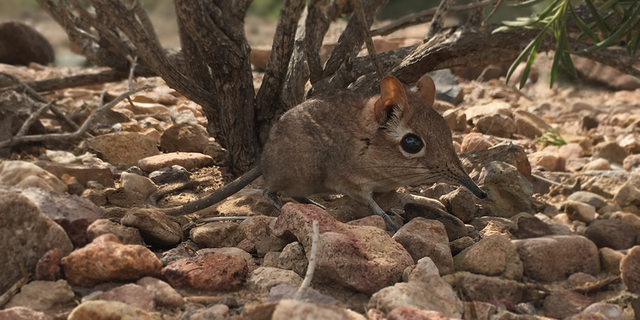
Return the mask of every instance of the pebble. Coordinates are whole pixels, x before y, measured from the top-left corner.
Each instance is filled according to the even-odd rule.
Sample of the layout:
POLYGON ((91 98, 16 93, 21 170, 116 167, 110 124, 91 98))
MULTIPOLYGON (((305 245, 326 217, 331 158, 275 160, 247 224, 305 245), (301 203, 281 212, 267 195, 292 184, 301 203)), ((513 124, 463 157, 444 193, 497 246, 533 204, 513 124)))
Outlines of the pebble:
POLYGON ((288 284, 294 287, 299 287, 302 283, 302 277, 290 270, 286 270, 270 267, 259 267, 248 274, 246 282, 247 289, 265 292, 270 290, 273 287, 282 284, 288 284))
POLYGON ((69 315, 67 319, 70 320, 84 320, 88 319, 97 320, 125 319, 130 320, 163 320, 159 313, 152 312, 148 312, 138 308, 133 307, 121 302, 113 301, 96 300, 84 302, 74 309, 69 315))
POLYGON ((506 138, 511 138, 517 129, 514 120, 507 116, 499 114, 495 114, 491 115, 486 115, 474 121, 476 128, 482 133, 496 136, 506 138))
POLYGON ((509 238, 503 235, 493 235, 482 239, 473 245, 467 248, 454 257, 455 271, 466 271, 491 276, 499 276, 507 279, 518 280, 523 276, 523 265, 516 251, 516 246, 512 244, 509 238))
POLYGON ((158 185, 181 182, 186 182, 190 180, 190 175, 188 171, 184 167, 177 165, 172 166, 163 168, 149 173, 149 179, 158 185))
POLYGON ((597 248, 595 244, 586 238, 581 236, 573 235, 566 236, 565 235, 516 240, 511 241, 516 245, 518 253, 523 264, 525 275, 533 280, 544 282, 548 282, 565 280, 571 274, 577 272, 583 272, 593 275, 597 275, 600 271, 600 262, 597 248))
POLYGON ((640 293, 640 246, 634 246, 621 261, 620 264, 621 275, 623 283, 626 285, 628 291, 632 293, 640 293))
POLYGON ((234 221, 216 221, 204 224, 204 225, 193 228, 190 232, 190 238, 199 246, 205 248, 210 248, 233 247, 237 245, 244 237, 244 236, 240 228, 241 223, 234 221))
POLYGON ((452 241, 449 243, 451 251, 454 256, 474 244, 474 239, 468 236, 466 236, 452 241))
POLYGON ((434 311, 440 312, 444 316, 454 318, 461 318, 464 307, 463 304, 449 284, 445 282, 439 277, 437 269, 430 258, 424 258, 418 261, 418 262, 409 275, 409 282, 398 283, 390 287, 384 288, 372 295, 367 308, 379 310, 387 314, 397 308, 407 306, 418 309, 434 311))
POLYGON ((640 154, 633 154, 626 157, 623 162, 623 169, 629 172, 636 173, 640 173, 640 154))
POLYGON ((404 306, 393 309, 388 315, 387 318, 389 320, 411 320, 415 319, 434 320, 453 320, 455 319, 443 316, 440 312, 434 311, 430 311, 413 308, 409 306, 404 306))
POLYGON ((53 174, 32 163, 21 161, 3 161, 0 165, 0 186, 15 186, 21 188, 35 187, 55 191, 61 193, 65 193, 67 190, 67 186, 53 174))
POLYGON ((272 231, 276 221, 276 217, 258 216, 250 216, 240 224, 239 228, 244 236, 244 238, 252 242, 256 249, 258 256, 263 256, 268 252, 281 251, 290 242, 288 238, 277 237, 272 231))
POLYGON ((588 204, 581 202, 569 200, 565 206, 565 212, 569 218, 569 219, 574 220, 581 221, 586 223, 590 223, 596 219, 596 208, 588 204))
POLYGON ((463 138, 461 148, 461 152, 465 153, 477 150, 485 150, 491 148, 494 144, 489 141, 480 133, 469 133, 463 138))
POLYGON ((57 247, 53 249, 48 251, 38 260, 35 270, 34 280, 51 281, 62 278, 61 274, 60 261, 60 251, 57 247))
POLYGON ((449 246, 449 242, 444 225, 438 221, 425 219, 419 217, 410 221, 394 234, 393 239, 402 245, 416 262, 425 257, 429 257, 439 269, 441 276, 453 272, 453 258, 449 246))
POLYGON ((495 216, 509 218, 521 212, 532 213, 532 201, 533 191, 531 183, 513 166, 503 162, 494 161, 485 166, 479 180, 483 181, 483 189, 492 201, 484 200, 483 204, 490 213, 495 216))
POLYGON ((174 308, 178 308, 183 306, 185 302, 182 296, 174 289, 167 283, 163 281, 153 277, 143 277, 136 282, 136 284, 143 287, 150 292, 154 293, 154 301, 157 306, 174 308))
POLYGON ((102 155, 106 161, 120 169, 125 169, 129 167, 137 165, 141 159, 159 154, 156 141, 152 138, 139 133, 122 131, 97 136, 86 140, 88 147, 102 155))
POLYGON ((178 165, 190 171, 196 169, 213 165, 213 159, 209 156, 200 153, 188 152, 176 152, 174 153, 166 153, 154 155, 139 159, 135 164, 143 170, 147 172, 152 172, 166 167, 170 167, 174 165, 178 165))
POLYGON ((71 310, 75 305, 75 295, 72 289, 65 280, 59 280, 57 281, 33 281, 20 288, 20 292, 11 298, 4 308, 23 307, 53 315, 62 312, 66 309, 71 310))
POLYGON ((596 281, 596 277, 592 275, 580 272, 572 274, 567 280, 567 283, 573 287, 584 286, 582 285, 596 281))
POLYGON ((203 152, 209 143, 209 135, 206 129, 201 124, 183 123, 177 123, 166 130, 162 135, 160 141, 160 148, 165 152, 203 152))
POLYGON ((110 234, 105 234, 95 239, 83 248, 75 250, 61 260, 66 279, 72 285, 90 287, 101 282, 124 280, 136 280, 145 276, 153 276, 160 273, 162 265, 153 252, 141 245, 122 245, 115 236, 110 234))
POLYGON ((539 168, 545 171, 564 171, 565 166, 560 158, 556 152, 552 152, 549 147, 548 147, 541 151, 530 153, 528 156, 529 161, 534 168, 539 168))
POLYGON ((589 239, 599 248, 608 247, 615 250, 626 249, 630 248, 635 245, 637 236, 637 231, 633 225, 625 221, 617 219, 608 219, 606 220, 599 220, 595 221, 588 226, 584 234, 589 239))
POLYGON ((212 291, 230 291, 239 289, 248 273, 248 266, 246 260, 236 255, 211 253, 207 254, 201 254, 191 258, 184 258, 173 262, 162 269, 162 276, 172 287, 187 287, 212 291))
POLYGON ((599 252, 602 268, 605 272, 615 275, 620 275, 620 264, 625 255, 621 252, 612 249, 610 248, 604 247, 599 249, 599 252))
POLYGON ((516 110, 515 113, 515 117, 516 133, 520 135, 524 136, 530 139, 534 139, 541 136, 542 134, 550 129, 550 126, 542 119, 536 115, 532 113, 522 110, 516 110))
POLYGON ((545 316, 550 318, 563 319, 574 315, 594 302, 593 299, 571 290, 565 290, 552 293, 544 299, 543 308, 545 316))
POLYGON ((475 216, 477 211, 476 206, 474 199, 477 198, 468 189, 464 188, 458 188, 452 192, 447 194, 443 196, 439 199, 445 206, 448 212, 455 216, 464 222, 467 223, 472 220, 475 216))
POLYGON ((133 227, 138 229, 142 237, 146 243, 162 246, 170 246, 180 243, 182 236, 182 229, 180 225, 162 212, 156 209, 132 208, 126 214, 119 222, 124 226, 133 227))
POLYGON ((114 187, 115 185, 113 174, 109 167, 106 165, 92 165, 90 166, 82 164, 65 164, 46 161, 39 161, 34 163, 61 179, 65 175, 75 178, 77 182, 86 187, 88 181, 96 181, 106 187, 114 187))
POLYGON ((610 142, 605 142, 597 144, 592 150, 594 158, 602 158, 607 160, 611 163, 622 164, 624 160, 628 155, 627 151, 617 143, 612 141, 610 142))
POLYGON ((601 171, 610 170, 611 168, 609 161, 607 159, 599 158, 600 159, 595 159, 586 164, 583 168, 584 173, 585 172, 592 171, 601 171))
POLYGON ((120 177, 122 187, 127 194, 128 192, 128 198, 132 202, 131 206, 138 206, 142 205, 147 196, 158 189, 155 183, 148 178, 134 173, 123 172, 120 177))
POLYGON ((28 308, 22 307, 14 307, 8 308, 8 307, 3 310, 0 310, 0 319, 5 320, 53 320, 53 317, 45 314, 45 313, 33 310, 28 308))
POLYGON ((636 182, 632 178, 623 184, 615 195, 613 201, 623 208, 632 205, 636 205, 640 204, 640 189, 636 182))
POLYGON ((239 248, 235 247, 223 247, 221 248, 204 248, 197 251, 196 255, 211 254, 209 253, 234 255, 243 259, 246 261, 250 271, 256 268, 256 262, 251 254, 239 248))
POLYGON ((598 210, 605 206, 607 203, 605 198, 597 194, 591 192, 585 191, 577 191, 568 196, 567 199, 569 201, 575 201, 587 204, 593 206, 597 210, 598 210))
POLYGON ((90 242, 96 238, 104 234, 114 234, 122 244, 144 245, 144 242, 137 228, 124 226, 118 223, 108 219, 97 219, 87 227, 87 240, 90 242))
POLYGON ((603 302, 597 302, 590 305, 583 309, 581 313, 575 316, 568 318, 568 320, 591 319, 616 320, 623 320, 627 319, 622 309, 617 305, 609 303, 603 302), (580 315, 585 315, 581 318, 580 315))
POLYGON ((291 243, 287 244, 278 257, 278 267, 287 270, 291 270, 302 277, 306 274, 306 270, 308 265, 308 261, 306 256, 304 248, 300 242, 295 241, 291 243))
POLYGON ((467 236, 467 231, 464 223, 458 218, 454 216, 437 206, 426 205, 413 203, 408 203, 404 205, 405 216, 408 222, 418 217, 441 222, 444 225, 449 241, 453 241, 462 237, 467 236))
POLYGON ((453 278, 452 280, 446 279, 450 283, 455 282, 454 286, 470 301, 494 302, 495 301, 506 301, 514 305, 522 301, 524 289, 523 285, 514 280, 509 280, 496 277, 475 274, 468 272, 459 272, 455 274, 447 276, 453 278))
POLYGON ((360 226, 351 226, 338 222, 325 211, 316 206, 292 203, 286 203, 273 228, 274 234, 279 237, 288 232, 292 233, 304 247, 306 253, 311 249, 312 221, 317 220, 319 224, 320 234, 318 242, 318 251, 317 264, 314 279, 323 282, 335 283, 352 288, 366 294, 371 294, 400 280, 404 269, 414 263, 413 259, 401 245, 390 238, 386 231, 374 227, 360 226))
POLYGON ((155 309, 154 293, 139 285, 130 283, 115 288, 101 294, 98 299, 108 301, 116 301, 124 303, 132 307, 138 308, 147 311, 154 311, 155 309))
POLYGON ((242 315, 242 319, 253 320, 261 320, 265 319, 265 315, 271 315, 270 320, 310 319, 355 320, 367 320, 364 316, 353 311, 332 305, 324 305, 297 301, 295 300, 283 300, 277 302, 262 304, 253 308, 244 308, 242 315))
POLYGON ((540 237, 548 236, 553 234, 553 232, 548 224, 541 220, 537 217, 533 216, 522 216, 517 221, 517 230, 515 234, 519 239, 535 238, 540 237))
POLYGON ((496 306, 490 303, 477 301, 473 301, 469 302, 465 302, 465 310, 463 320, 490 320, 491 316, 496 313, 496 306))

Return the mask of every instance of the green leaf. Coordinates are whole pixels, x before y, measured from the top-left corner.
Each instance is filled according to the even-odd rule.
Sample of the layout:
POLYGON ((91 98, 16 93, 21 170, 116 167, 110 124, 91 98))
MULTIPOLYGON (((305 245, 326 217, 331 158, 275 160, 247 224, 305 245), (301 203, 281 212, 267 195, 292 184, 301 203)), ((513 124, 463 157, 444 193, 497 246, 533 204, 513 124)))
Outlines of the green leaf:
POLYGON ((592 0, 585 0, 585 2, 595 21, 598 26, 598 28, 605 38, 607 38, 609 34, 610 30, 610 29, 605 20, 601 17, 593 3, 592 0))
POLYGON ((533 18, 528 18, 526 19, 519 19, 519 21, 502 21, 503 24, 510 27, 520 27, 529 26, 537 23, 539 19, 533 18))
POLYGON ((618 4, 618 0, 608 0, 601 6, 598 9, 599 12, 603 12, 609 9, 613 6, 617 4, 618 4))
POLYGON ((503 32, 507 31, 514 30, 514 28, 506 26, 501 26, 492 31, 492 34, 498 33, 499 32, 503 32))
POLYGON ((601 48, 607 47, 617 42, 619 38, 623 37, 629 28, 633 27, 640 19, 640 5, 637 5, 635 9, 628 17, 627 19, 620 23, 617 27, 615 32, 605 39, 597 43, 590 47, 586 48, 582 50, 571 52, 573 54, 583 54, 592 52, 601 48))
POLYGON ((521 3, 509 4, 509 6, 514 7, 528 7, 533 6, 540 3, 544 2, 546 0, 529 0, 521 3))
POLYGON ((582 38, 583 35, 586 35, 595 43, 599 42, 600 40, 596 34, 596 33, 591 30, 591 28, 582 21, 575 12, 575 11, 572 5, 570 5, 570 9, 575 21, 578 26, 582 31, 582 32, 578 37, 577 41, 582 38))

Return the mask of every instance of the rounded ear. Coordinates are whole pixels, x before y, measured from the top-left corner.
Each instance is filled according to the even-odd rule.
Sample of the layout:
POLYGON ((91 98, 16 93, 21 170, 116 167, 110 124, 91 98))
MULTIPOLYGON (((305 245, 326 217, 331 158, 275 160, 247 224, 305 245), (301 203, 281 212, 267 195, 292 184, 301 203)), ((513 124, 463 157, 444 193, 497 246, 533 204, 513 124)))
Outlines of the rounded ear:
POLYGON ((432 106, 434 105, 436 92, 435 84, 432 78, 427 75, 424 75, 418 80, 417 85, 418 89, 417 93, 420 97, 426 101, 432 106))
POLYGON ((390 110, 393 106, 397 106, 401 111, 408 101, 402 84, 393 76, 385 76, 380 83, 381 93, 379 99, 375 102, 374 113, 379 124, 383 124, 387 121, 390 110))

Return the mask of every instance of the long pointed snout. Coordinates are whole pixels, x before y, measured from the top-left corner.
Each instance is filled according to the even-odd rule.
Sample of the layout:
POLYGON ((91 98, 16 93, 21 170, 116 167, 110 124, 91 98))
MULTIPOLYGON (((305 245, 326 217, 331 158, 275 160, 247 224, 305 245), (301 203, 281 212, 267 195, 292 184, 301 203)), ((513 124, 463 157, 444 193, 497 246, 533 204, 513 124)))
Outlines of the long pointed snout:
POLYGON ((477 197, 481 199, 484 199, 488 197, 487 193, 482 190, 469 176, 465 176, 460 183, 461 185, 465 187, 470 191, 477 197))

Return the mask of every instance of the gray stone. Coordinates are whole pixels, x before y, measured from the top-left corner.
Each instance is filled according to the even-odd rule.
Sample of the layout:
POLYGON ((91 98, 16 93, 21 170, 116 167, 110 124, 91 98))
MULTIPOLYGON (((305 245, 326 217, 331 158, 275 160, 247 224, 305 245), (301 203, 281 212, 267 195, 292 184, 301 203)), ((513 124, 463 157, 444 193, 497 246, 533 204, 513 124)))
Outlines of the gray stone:
POLYGON ((502 235, 495 235, 484 238, 472 246, 467 248, 453 258, 456 271, 466 271, 491 276, 500 276, 507 279, 518 280, 522 277, 523 271, 523 265, 516 251, 516 246, 506 237, 502 235))
POLYGON ((594 207, 598 210, 606 205, 606 199, 600 195, 591 192, 585 191, 577 191, 568 196, 567 200, 580 202, 588 204, 594 207))
POLYGON ((638 232, 633 225, 623 220, 615 219, 610 219, 606 220, 598 220, 589 225, 583 234, 594 243, 598 248, 607 247, 615 250, 626 249, 630 248, 635 245, 638 232))
POLYGON ((392 238, 403 246, 416 262, 424 257, 431 258, 439 270, 441 275, 447 274, 453 272, 453 260, 449 245, 449 241, 443 224, 438 221, 421 218, 415 218, 402 227, 392 238))
POLYGON ((532 213, 532 199, 533 191, 531 183, 513 166, 502 162, 494 161, 486 165, 481 174, 480 179, 484 182, 483 189, 488 195, 488 199, 483 200, 483 205, 492 215, 496 216, 509 218, 521 212, 532 213))

